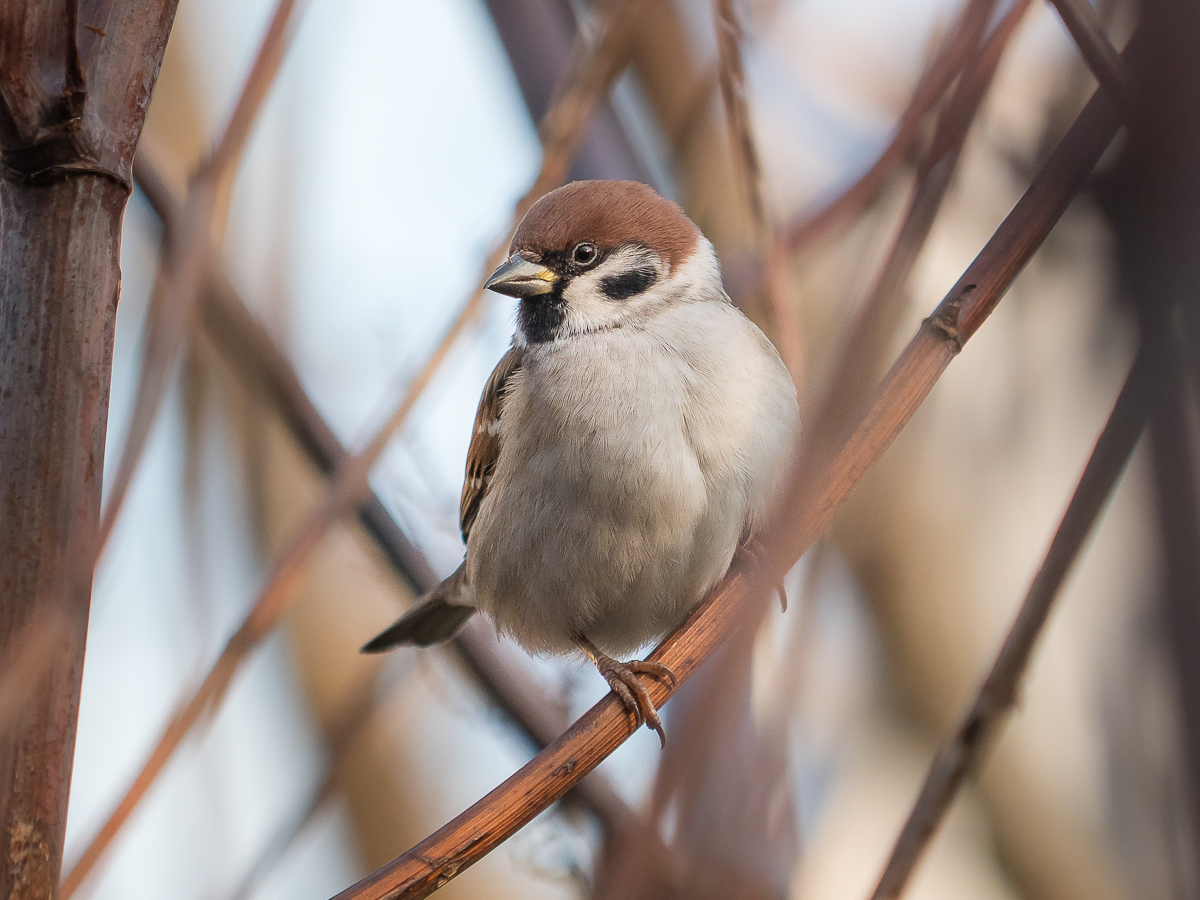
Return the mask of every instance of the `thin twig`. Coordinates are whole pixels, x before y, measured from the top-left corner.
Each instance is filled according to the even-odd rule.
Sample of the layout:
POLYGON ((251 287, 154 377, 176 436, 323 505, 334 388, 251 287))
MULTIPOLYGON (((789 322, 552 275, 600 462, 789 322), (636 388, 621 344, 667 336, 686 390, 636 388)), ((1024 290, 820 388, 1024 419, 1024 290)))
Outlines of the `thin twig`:
POLYGON ((730 139, 730 145, 737 167, 742 175, 748 202, 758 239, 764 240, 769 230, 761 186, 762 173, 758 151, 754 137, 747 95, 741 49, 745 33, 733 5, 734 0, 714 0, 714 21, 720 60, 719 78, 730 139))
POLYGON ((1035 645, 1045 625, 1059 591, 1083 545, 1099 517, 1143 431, 1148 415, 1150 394, 1156 379, 1154 355, 1144 350, 1139 355, 1089 459, 1072 498, 1012 626, 989 673, 954 736, 943 745, 932 762, 919 795, 902 830, 871 900, 895 900, 900 897, 912 872, 937 831, 953 799, 969 774, 977 768, 1003 722, 1016 705, 1019 691, 1035 645))
MULTIPOLYGON (((725 579, 648 658, 671 668, 681 686, 757 604, 765 603, 780 578, 829 524, 836 509, 905 425, 964 343, 975 333, 1074 197, 1116 132, 1118 121, 1104 98, 1096 95, 1085 108, 1018 203, 958 283, 929 318, 881 384, 872 405, 828 468, 814 475, 793 471, 768 533, 770 542, 756 560, 739 554, 725 579)), ((336 900, 410 900, 426 896, 492 850, 579 781, 631 735, 637 724, 614 694, 607 695, 537 757, 462 814, 392 862, 336 896, 336 900)), ((655 680, 646 685, 653 702, 660 707, 676 690, 655 680)))
POLYGON ((279 0, 260 49, 226 128, 207 160, 201 164, 192 178, 182 214, 165 229, 162 267, 151 298, 149 330, 133 411, 102 519, 88 575, 110 536, 169 383, 170 373, 186 334, 197 294, 212 253, 210 230, 222 183, 232 176, 286 52, 294 29, 288 28, 297 0, 279 0))
POLYGON ((776 242, 764 203, 761 162, 754 135, 745 79, 742 51, 745 34, 732 0, 713 0, 713 14, 719 54, 717 73, 723 100, 731 153, 735 167, 741 174, 752 223, 753 243, 760 254, 766 275, 763 284, 768 317, 767 330, 794 380, 801 376, 802 362, 798 320, 787 290, 786 256, 774 252, 776 242))
MULTIPOLYGON (((207 709, 218 707, 241 665, 279 621, 289 605, 306 560, 328 531, 348 510, 359 506, 369 489, 368 474, 441 365, 458 338, 472 322, 486 292, 477 289, 418 374, 409 385, 403 400, 361 452, 344 460, 335 473, 320 506, 303 523, 276 562, 252 609, 195 691, 181 703, 132 785, 63 881, 62 895, 69 898, 90 872, 185 737, 207 709)), ((532 190, 519 202, 512 228, 540 193, 563 178, 582 138, 583 128, 601 92, 606 92, 628 55, 635 0, 620 0, 613 5, 597 44, 576 54, 576 64, 569 67, 564 90, 548 112, 543 124, 547 142, 542 168, 532 190)), ((482 273, 484 277, 502 261, 506 252, 503 242, 490 255, 482 273)))
POLYGON ((1108 38, 1095 10, 1087 0, 1050 0, 1054 6, 1093 74, 1121 113, 1123 120, 1127 123, 1134 121, 1135 98, 1129 74, 1119 53, 1108 38))
POLYGON ((928 237, 952 179, 968 133, 997 70, 1002 54, 1029 6, 1031 0, 1018 0, 987 38, 972 50, 956 85, 940 114, 927 151, 919 163, 907 210, 880 271, 841 343, 824 396, 805 418, 808 434, 806 466, 811 466, 841 438, 877 376, 882 355, 900 317, 904 287, 928 237))
POLYGON ((925 116, 942 98, 967 60, 970 49, 976 47, 996 0, 969 0, 958 19, 920 79, 907 106, 898 121, 894 135, 874 164, 848 188, 815 212, 803 215, 784 229, 781 240, 788 251, 794 253, 811 244, 829 229, 867 208, 883 189, 893 172, 914 155, 914 149, 920 139, 925 116))

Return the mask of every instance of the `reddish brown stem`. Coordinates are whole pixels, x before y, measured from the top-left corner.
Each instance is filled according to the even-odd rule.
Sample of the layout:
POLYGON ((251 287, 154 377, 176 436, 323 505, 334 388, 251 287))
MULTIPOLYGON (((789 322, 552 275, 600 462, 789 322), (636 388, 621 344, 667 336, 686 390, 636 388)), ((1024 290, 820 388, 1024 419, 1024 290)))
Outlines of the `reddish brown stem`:
POLYGON ((1119 53, 1109 40, 1095 10, 1087 0, 1051 0, 1061 19, 1078 47, 1088 66, 1121 114, 1126 123, 1132 122, 1135 100, 1129 75, 1119 53))

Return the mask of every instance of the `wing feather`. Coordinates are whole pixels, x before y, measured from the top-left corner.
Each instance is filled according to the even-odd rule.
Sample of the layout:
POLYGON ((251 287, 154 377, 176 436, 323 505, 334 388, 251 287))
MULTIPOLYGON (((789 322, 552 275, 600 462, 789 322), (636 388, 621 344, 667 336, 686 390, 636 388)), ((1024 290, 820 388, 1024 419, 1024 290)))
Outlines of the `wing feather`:
POLYGON ((483 391, 476 414, 474 429, 468 451, 465 475, 460 504, 460 527, 464 542, 468 539, 471 527, 477 515, 479 507, 487 492, 501 449, 500 421, 507 381, 520 367, 524 352, 523 348, 513 347, 502 358, 491 375, 483 391))

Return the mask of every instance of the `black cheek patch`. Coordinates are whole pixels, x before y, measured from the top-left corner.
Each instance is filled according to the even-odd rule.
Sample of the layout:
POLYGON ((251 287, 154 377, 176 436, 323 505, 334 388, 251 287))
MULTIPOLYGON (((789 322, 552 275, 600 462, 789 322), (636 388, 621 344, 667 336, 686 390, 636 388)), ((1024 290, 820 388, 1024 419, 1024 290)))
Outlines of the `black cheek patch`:
POLYGON ((625 300, 649 288, 657 280, 657 272, 652 268, 647 267, 634 269, 620 274, 607 276, 601 279, 601 290, 611 300, 625 300))

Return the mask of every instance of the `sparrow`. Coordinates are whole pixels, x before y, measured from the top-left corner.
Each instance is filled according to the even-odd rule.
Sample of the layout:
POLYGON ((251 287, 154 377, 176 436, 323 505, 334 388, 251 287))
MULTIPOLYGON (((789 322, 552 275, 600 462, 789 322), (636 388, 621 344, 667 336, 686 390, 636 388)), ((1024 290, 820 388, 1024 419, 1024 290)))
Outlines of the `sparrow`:
POLYGON ((406 644, 428 646, 450 639, 477 610, 533 654, 583 650, 640 725, 646 723, 666 742, 661 720, 639 675, 676 681, 668 667, 644 661, 617 661, 676 626, 725 575, 738 548, 753 539, 767 518, 800 428, 794 382, 769 339, 728 299, 713 246, 678 206, 639 182, 580 180, 548 193, 532 206, 513 235, 507 260, 486 280, 485 288, 519 299, 513 342, 487 381, 476 414, 459 509, 466 558, 454 573, 362 649, 369 654, 406 644))

